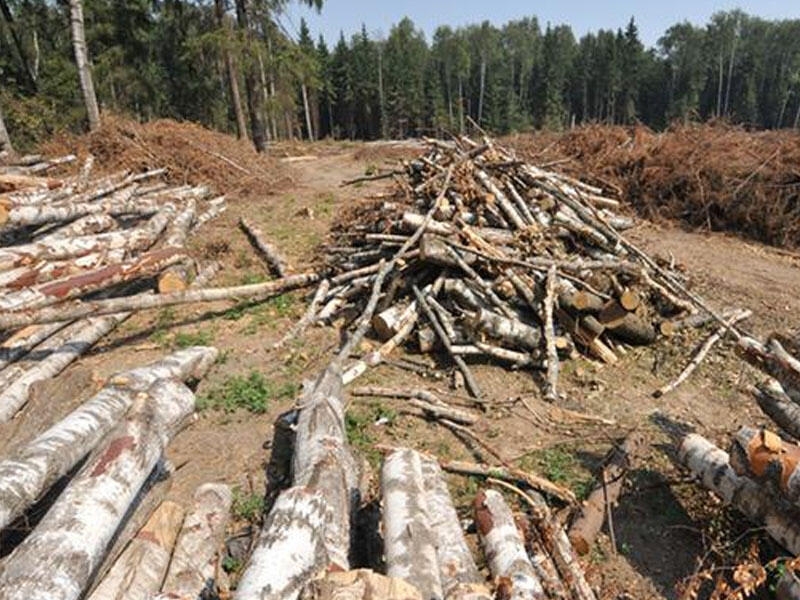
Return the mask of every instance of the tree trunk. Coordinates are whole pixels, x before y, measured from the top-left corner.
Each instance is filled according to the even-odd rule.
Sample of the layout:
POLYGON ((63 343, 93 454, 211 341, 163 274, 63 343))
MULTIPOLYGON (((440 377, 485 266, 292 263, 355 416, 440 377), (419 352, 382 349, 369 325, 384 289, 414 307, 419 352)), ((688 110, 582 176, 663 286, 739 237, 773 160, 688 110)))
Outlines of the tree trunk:
POLYGON ((314 492, 305 487, 293 487, 280 494, 263 525, 247 566, 238 585, 236 600, 294 600, 309 580, 321 573, 330 565, 324 533, 333 518, 332 512, 324 498, 324 491, 314 492))
POLYGON ((204 590, 215 591, 214 581, 218 568, 219 549, 223 542, 232 504, 232 492, 227 485, 210 483, 199 486, 195 492, 192 511, 186 517, 175 547, 166 577, 162 586, 162 591, 181 597, 199 598, 204 590))
POLYGON ((94 315, 105 315, 129 311, 137 311, 188 303, 200 303, 230 300, 257 302, 291 290, 308 286, 318 282, 320 278, 315 272, 290 276, 286 278, 262 283, 222 288, 205 288, 155 295, 147 293, 132 296, 95 300, 83 300, 74 304, 62 304, 37 310, 0 314, 0 329, 5 329, 39 323, 46 323, 83 318, 94 315))
POLYGON ((518 529, 511 511, 500 493, 494 490, 485 490, 478 493, 474 501, 475 517, 478 534, 483 545, 490 570, 498 585, 497 595, 510 600, 545 599, 543 587, 536 574, 525 549, 523 537, 518 529))
POLYGON ((4 590, 6 600, 77 600, 85 590, 137 495, 163 453, 170 428, 193 412, 195 399, 193 393, 180 382, 162 380, 153 385, 146 395, 140 396, 130 416, 109 435, 67 487, 37 527, 0 566, 0 589, 4 590))
POLYGON ((784 511, 777 505, 771 495, 765 493, 761 486, 747 478, 737 476, 730 465, 728 454, 697 434, 690 434, 684 438, 679 451, 679 459, 706 488, 712 491, 726 503, 732 505, 755 523, 764 525, 766 532, 779 544, 794 555, 800 554, 800 520, 794 511, 784 511))
POLYGON ((424 598, 443 598, 443 593, 437 554, 437 544, 426 500, 426 489, 423 479, 421 455, 411 449, 398 449, 385 458, 381 473, 381 488, 383 500, 383 528, 387 575, 404 580, 418 588, 424 598))
POLYGON ((224 0, 214 0, 215 14, 217 25, 224 33, 224 46, 223 53, 227 77, 231 95, 231 101, 233 105, 237 127, 237 135, 239 139, 247 139, 246 123, 240 95, 237 70, 233 55, 228 45, 231 37, 231 32, 225 18, 225 11, 224 0))
POLYGON ((625 473, 630 469, 645 442, 644 436, 639 432, 634 432, 627 437, 622 445, 618 447, 614 447, 600 474, 600 480, 581 507, 580 513, 573 523, 569 530, 569 539, 576 551, 582 555, 586 555, 589 551, 603 525, 609 510, 616 505, 623 485, 625 473))
POLYGON ((800 440, 800 406, 789 397, 777 381, 771 380, 765 383, 759 384, 751 390, 755 397, 758 404, 762 411, 786 433, 796 439, 800 440))
POLYGON ((98 268, 76 275, 45 283, 29 288, 8 293, 0 298, 0 311, 20 311, 36 309, 63 302, 65 300, 75 298, 122 283, 131 282, 142 278, 155 276, 169 266, 185 260, 186 255, 183 250, 172 248, 166 248, 139 255, 136 259, 126 263, 114 264, 98 268))
POLYGON ((464 107, 463 86, 463 82, 462 77, 460 74, 458 79, 459 95, 459 131, 460 135, 464 135, 465 130, 464 107))
POLYGON ((0 376, 2 387, 0 394, 0 423, 9 421, 27 402, 34 384, 50 379, 58 374, 125 319, 129 315, 110 315, 77 322, 65 328, 34 348, 31 354, 45 356, 20 362, 9 367, 0 376))
POLYGON ((0 378, 2 378, 3 370, 30 352, 32 348, 49 338, 54 334, 67 325, 66 321, 44 325, 33 325, 22 329, 13 334, 0 345, 0 378))
POLYGON ((301 86, 301 91, 303 100, 305 117, 308 139, 310 141, 315 141, 315 137, 311 117, 309 102, 308 98, 307 87, 304 82, 301 86))
MULTIPOLYGON (((14 22, 13 15, 10 10, 7 0, 0 0, 0 8, 7 26, 7 29, 10 33, 19 56, 27 82, 32 92, 37 92, 38 52, 38 43, 35 30, 34 32, 34 45, 37 51, 37 56, 35 64, 32 70, 24 45, 18 34, 14 22)), ((0 139, 0 150, 2 150, 2 139, 0 139)))
POLYGON ((480 84, 478 104, 477 122, 479 126, 482 124, 482 120, 484 104, 485 87, 486 71, 486 59, 482 55, 480 66, 480 84))
POLYGON ((718 77, 717 98, 716 103, 716 107, 715 116, 720 117, 722 113, 722 105, 723 83, 723 67, 724 61, 722 49, 722 45, 720 47, 718 77))
POLYGON ((12 143, 5 124, 3 116, 2 107, 0 107, 0 152, 8 152, 9 154, 13 154, 14 150, 12 143))
POLYGON ((218 353, 213 347, 195 347, 180 351, 145 366, 113 375, 102 390, 34 439, 16 450, 0 463, 0 531, 17 518, 60 478, 68 473, 118 422, 133 403, 137 395, 147 391, 158 379, 178 379, 184 381, 201 378, 214 362, 218 353))
POLYGON ((262 230, 256 226, 244 217, 240 217, 239 224, 251 243, 265 261, 274 274, 282 278, 287 276, 291 268, 286 260, 275 246, 266 241, 262 230))
MULTIPOLYGON (((259 90, 258 79, 252 59, 245 66, 244 77, 248 111, 250 119, 251 133, 254 146, 257 152, 264 152, 266 148, 264 128, 261 118, 258 104, 259 100, 259 90)), ((253 51, 253 36, 250 27, 247 0, 235 0, 238 25, 244 36, 246 52, 252 55, 253 51)))
POLYGON ((324 533, 327 554, 332 568, 340 570, 349 570, 350 524, 358 488, 358 470, 355 460, 348 449, 345 427, 341 368, 335 360, 320 376, 312 388, 303 395, 299 402, 300 411, 296 428, 295 449, 292 468, 294 476, 293 485, 324 493, 331 512, 331 519, 324 533))
POLYGON ((63 226, 57 226, 56 228, 48 230, 46 234, 34 238, 36 243, 48 243, 58 240, 63 240, 78 237, 92 236, 102 233, 106 233, 117 227, 117 223, 115 219, 109 215, 102 213, 81 217, 63 226))
POLYGON ((93 82, 85 37, 83 10, 81 0, 69 0, 72 42, 85 106, 87 113, 88 122, 90 131, 96 131, 100 126, 100 117, 98 104, 93 82))
POLYGON ((520 321, 516 321, 485 309, 480 309, 466 318, 470 327, 480 333, 503 342, 509 346, 531 350, 537 349, 541 342, 541 331, 520 321))
MULTIPOLYGON (((456 511, 440 466, 436 460, 427 456, 420 455, 425 504, 429 518, 429 524, 435 543, 440 579, 445 598, 452 598, 457 595, 459 589, 483 583, 484 579, 479 572, 464 536, 460 520, 456 511)), ((473 588, 472 600, 481 600, 491 598, 487 589, 480 596, 477 589, 473 588)))
POLYGON ((379 99, 380 125, 381 139, 388 139, 388 125, 386 113, 385 97, 383 77, 383 45, 379 43, 378 52, 378 87, 379 99))
POLYGON ((173 547, 184 516, 184 509, 174 502, 166 501, 158 508, 116 561, 107 575, 96 589, 89 595, 88 600, 139 600, 147 598, 159 591, 163 579, 169 565, 173 547))
POLYGON ((732 43, 728 69, 725 98, 724 107, 724 115, 728 117, 730 95, 732 83, 734 64, 737 44, 739 35, 739 20, 737 16, 737 20, 734 31, 734 37, 732 43))

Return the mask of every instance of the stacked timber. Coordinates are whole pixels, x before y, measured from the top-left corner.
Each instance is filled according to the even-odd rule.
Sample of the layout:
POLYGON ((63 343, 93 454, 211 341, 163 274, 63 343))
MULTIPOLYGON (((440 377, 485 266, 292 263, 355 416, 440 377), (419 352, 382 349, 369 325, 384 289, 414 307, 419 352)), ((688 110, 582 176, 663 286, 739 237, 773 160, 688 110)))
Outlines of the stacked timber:
POLYGON ((0 564, 0 596, 11 600, 16 598, 65 600, 83 598, 103 569, 104 561, 129 534, 127 524, 135 521, 146 522, 144 529, 121 554, 108 579, 91 597, 119 597, 103 590, 113 589, 115 580, 138 591, 152 580, 160 584, 170 553, 167 547, 174 541, 183 511, 167 504, 152 513, 156 506, 147 501, 148 494, 157 487, 154 481, 163 476, 164 452, 171 438, 185 425, 195 409, 195 396, 185 382, 202 377, 216 359, 217 350, 206 347, 195 347, 179 351, 156 362, 111 376, 102 390, 34 439, 0 460, 0 530, 25 519, 25 511, 47 494, 57 481, 70 476, 83 460, 83 464, 56 498, 52 498, 45 516, 0 564), (142 566, 131 571, 131 561, 142 566))
POLYGON ((550 400, 558 397, 559 362, 580 351, 599 361, 614 363, 626 345, 644 345, 673 334, 689 316, 711 312, 701 299, 687 289, 683 274, 651 257, 621 235, 633 222, 618 212, 621 203, 598 188, 524 162, 488 138, 479 143, 463 137, 451 143, 429 140, 427 152, 393 173, 395 186, 381 197, 356 206, 335 225, 326 253, 330 271, 315 297, 307 321, 347 320, 354 314, 371 319, 372 328, 384 345, 344 368, 344 383, 351 382, 403 343, 425 352, 446 353, 461 372, 468 391, 477 397, 481 393, 467 363, 487 359, 510 367, 546 371, 544 392, 550 400))

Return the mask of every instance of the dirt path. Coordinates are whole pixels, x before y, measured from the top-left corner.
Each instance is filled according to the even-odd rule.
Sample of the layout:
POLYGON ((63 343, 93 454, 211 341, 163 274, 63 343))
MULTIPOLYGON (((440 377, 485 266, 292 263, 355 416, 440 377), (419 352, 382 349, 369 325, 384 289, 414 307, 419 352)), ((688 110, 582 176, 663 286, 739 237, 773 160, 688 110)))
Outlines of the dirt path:
MULTIPOLYGON (((592 473, 615 438, 635 427, 645 428, 653 445, 615 515, 618 555, 604 538, 588 560, 592 578, 607 598, 625 592, 636 598, 675 598, 675 584, 691 573, 703 546, 695 503, 701 495, 693 486, 674 484, 679 477, 670 462, 672 435, 691 427, 718 440, 743 422, 760 423, 763 419, 745 389, 757 377, 726 349, 711 358, 681 390, 658 401, 650 393, 678 372, 703 333, 690 332, 670 342, 630 352, 613 369, 580 359, 565 366, 563 407, 616 421, 612 428, 555 415, 538 398, 538 384, 529 373, 511 372, 486 364, 474 366, 480 385, 491 397, 492 407, 476 430, 483 438, 501 447, 504 458, 580 491, 591 484, 592 473)), ((258 377, 270 395, 263 412, 203 410, 170 446, 169 457, 177 469, 169 496, 187 504, 196 485, 217 480, 237 487, 243 499, 263 490, 263 468, 273 420, 291 405, 300 385, 325 365, 338 339, 334 328, 313 328, 305 338, 276 352, 271 347, 304 309, 303 294, 297 293, 253 307, 231 310, 230 304, 165 310, 135 316, 98 347, 54 381, 40 387, 33 400, 13 423, 0 428, 0 451, 26 440, 89 396, 109 373, 154 359, 183 344, 206 343, 219 347, 223 357, 196 391, 202 399, 231 385, 232 378, 258 377)), ((348 203, 383 188, 380 183, 342 189, 339 181, 359 175, 382 159, 375 146, 315 148, 316 158, 284 163, 295 184, 270 196, 232 199, 228 212, 192 242, 200 254, 221 260, 225 268, 213 284, 241 283, 265 277, 265 272, 235 223, 244 214, 280 246, 298 271, 310 266, 334 216, 348 203)), ((760 335, 789 324, 800 311, 800 262, 735 238, 689 233, 673 228, 642 224, 630 236, 651 252, 673 257, 691 273, 692 285, 718 307, 749 307, 757 314, 749 325, 760 335)), ((369 461, 376 461, 373 442, 412 445, 446 458, 474 458, 469 448, 446 431, 405 412, 401 403, 362 399, 351 401, 348 420, 351 442, 369 461)), ((450 394, 444 370, 429 357, 416 357, 431 367, 428 380, 387 366, 368 372, 358 384, 420 386, 450 394)), ((477 485, 473 479, 451 479, 459 510, 466 516, 477 485)))

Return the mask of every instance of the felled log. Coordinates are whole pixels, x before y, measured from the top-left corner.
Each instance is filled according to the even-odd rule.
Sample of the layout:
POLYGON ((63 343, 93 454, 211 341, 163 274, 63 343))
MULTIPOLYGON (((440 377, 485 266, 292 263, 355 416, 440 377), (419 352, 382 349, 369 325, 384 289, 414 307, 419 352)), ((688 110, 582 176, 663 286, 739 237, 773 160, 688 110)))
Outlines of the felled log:
POLYGON ((727 504, 731 504, 753 522, 763 525, 767 533, 779 544, 794 555, 800 554, 800 520, 793 510, 784 510, 776 505, 771 495, 765 494, 762 487, 748 478, 737 476, 730 465, 728 454, 697 434, 690 434, 683 439, 679 451, 679 459, 705 487, 713 492, 727 504))
POLYGON ((579 554, 584 555, 588 553, 602 527, 608 512, 616 505, 623 485, 625 474, 632 466, 645 443, 644 435, 640 432, 634 432, 624 439, 622 445, 614 447, 605 462, 600 474, 600 480, 581 507, 581 511, 569 529, 569 539, 573 546, 579 554))
POLYGON ((387 575, 407 581, 419 589, 424 598, 442 598, 443 593, 436 547, 437 541, 434 536, 426 496, 420 455, 411 449, 397 449, 385 458, 381 472, 381 489, 383 501, 383 530, 387 575))
POLYGON ((555 265, 549 269, 546 282, 546 293, 543 302, 543 328, 545 340, 547 363, 547 381, 545 391, 545 398, 551 402, 558 399, 558 388, 559 362, 554 325, 554 307, 557 284, 557 271, 555 265))
POLYGON ((111 433, 70 483, 36 528, 0 566, 0 586, 7 600, 27 600, 47 598, 51 600, 77 600, 87 587, 108 546, 137 493, 163 453, 169 427, 194 409, 194 395, 185 385, 176 382, 163 380, 155 383, 141 399, 127 419, 111 433))
POLYGON ((77 237, 91 236, 112 230, 117 226, 117 222, 109 215, 103 213, 88 215, 80 218, 65 225, 53 228, 39 236, 36 236, 35 241, 39 243, 49 243, 54 241, 77 237))
POLYGON ((25 445, 17 449, 0 463, 0 529, 4 528, 36 501, 50 486, 67 473, 112 429, 133 403, 137 395, 145 392, 156 380, 173 378, 180 380, 197 379, 203 376, 218 354, 215 348, 195 347, 179 351, 149 365, 113 375, 103 389, 63 419, 25 445))
POLYGON ((295 600, 309 580, 327 571, 329 560, 324 533, 333 516, 322 491, 312 491, 302 486, 288 489, 280 494, 262 527, 246 568, 238 585, 236 596, 237 600, 295 600))
POLYGON ((478 570, 470 550, 466 543, 461 525, 440 466, 436 460, 428 456, 420 455, 422 480, 430 526, 434 536, 440 581, 445 599, 463 598, 463 590, 470 589, 472 600, 490 599, 489 590, 480 590, 478 584, 483 584, 483 579, 478 570))
POLYGON ((194 494, 192 510, 187 514, 176 543, 164 582, 161 587, 162 591, 179 596, 199 597, 204 590, 215 590, 214 581, 218 566, 219 549, 223 541, 232 503, 232 493, 230 488, 223 484, 205 484, 198 487, 194 494))
POLYGON ((83 273, 0 296, 0 310, 11 312, 16 311, 37 309, 78 297, 117 285, 156 275, 169 266, 185 259, 185 253, 182 249, 166 248, 145 253, 126 263, 105 266, 83 273))
POLYGON ((9 421, 27 402, 34 384, 54 377, 80 356, 125 319, 126 315, 109 315, 91 319, 81 320, 66 327, 35 347, 30 353, 34 355, 42 354, 41 358, 37 356, 11 365, 0 373, 3 388, 0 392, 0 422, 9 421))
POLYGON ((348 447, 345 426, 341 368, 336 359, 305 392, 298 403, 299 413, 295 434, 295 450, 292 466, 294 486, 302 486, 323 492, 331 514, 330 521, 324 533, 327 554, 333 567, 342 570, 349 570, 350 526, 354 496, 357 492, 358 468, 348 447))
POLYGON ((282 278, 287 276, 291 270, 288 263, 275 246, 266 241, 262 230, 243 217, 240 217, 239 224, 242 229, 246 234, 250 242, 266 262, 270 269, 278 277, 282 278))
POLYGON ((767 484, 768 488, 785 497, 794 504, 800 503, 800 470, 797 465, 800 460, 800 446, 783 441, 779 436, 768 430, 743 426, 737 432, 731 444, 729 453, 731 466, 736 475, 749 477, 757 481, 767 484))
POLYGON ((2 377, 2 370, 12 363, 26 355, 31 349, 50 337, 67 325, 66 321, 44 325, 33 325, 23 328, 12 335, 0 345, 0 377, 2 377))
POLYGON ((763 383, 758 384, 750 390, 762 411, 786 433, 796 439, 800 439, 800 406, 789 397, 778 382, 773 379, 763 383))
POLYGON ((742 335, 737 344, 737 351, 747 362, 778 380, 786 393, 796 402, 800 402, 800 359, 794 357, 786 351, 777 339, 769 339, 766 345, 762 344, 757 340, 742 335))
POLYGON ((314 320, 319 309, 319 306, 327 294, 330 288, 330 284, 329 280, 325 279, 319 285, 306 311, 303 315, 277 343, 273 344, 273 349, 279 349, 290 341, 300 336, 305 330, 314 320))
POLYGON ((520 321, 515 321, 496 313, 484 309, 480 309, 467 317, 467 322, 474 330, 487 336, 501 341, 513 347, 520 347, 532 350, 539 347, 541 340, 541 331, 520 321))
POLYGON ((174 544, 183 521, 184 511, 181 505, 168 501, 162 504, 130 543, 101 583, 88 598, 88 600, 140 600, 158 592, 169 564, 174 544))
POLYGON ((299 600, 424 600, 419 591, 415 587, 400 579, 388 577, 366 569, 359 569, 351 571, 327 573, 324 577, 310 581, 304 588, 299 600))
POLYGON ((478 421, 477 415, 467 411, 454 408, 441 401, 436 395, 426 390, 397 390, 374 386, 359 387, 352 391, 352 396, 372 396, 407 399, 410 405, 435 418, 445 418, 460 424, 472 425, 478 421))
POLYGON ((202 288, 157 295, 146 294, 98 300, 86 300, 70 304, 66 303, 55 307, 46 307, 35 310, 24 310, 13 313, 0 314, 0 329, 5 329, 39 323, 47 323, 122 312, 144 310, 180 304, 213 302, 222 300, 255 301, 263 300, 287 291, 304 287, 316 283, 321 278, 315 273, 306 273, 268 282, 222 288, 202 288))
POLYGON ((34 242, 0 249, 0 268, 7 269, 28 264, 40 259, 53 260, 63 260, 77 258, 91 254, 105 253, 116 250, 132 252, 144 250, 153 245, 175 215, 174 205, 169 204, 161 207, 145 225, 136 228, 75 237, 69 236, 42 239, 34 242))
POLYGON ((545 594, 542 585, 536 574, 525 549, 524 540, 517 527, 511 512, 500 493, 494 490, 481 490, 477 495, 474 502, 475 520, 479 537, 484 548, 488 564, 495 581, 498 595, 511 600, 534 599, 545 599, 545 594))

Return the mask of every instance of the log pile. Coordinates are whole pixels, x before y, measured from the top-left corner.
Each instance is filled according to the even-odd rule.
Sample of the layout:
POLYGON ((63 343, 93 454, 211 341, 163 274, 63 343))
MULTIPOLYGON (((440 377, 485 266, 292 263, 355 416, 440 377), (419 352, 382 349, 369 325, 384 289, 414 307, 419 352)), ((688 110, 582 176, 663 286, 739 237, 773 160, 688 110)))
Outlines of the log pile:
POLYGON ((35 383, 55 376, 138 308, 138 301, 155 297, 149 291, 154 287, 161 293, 181 293, 197 278, 196 286, 206 283, 210 272, 199 273, 186 248, 187 238, 198 224, 225 209, 224 197, 212 198, 208 187, 170 186, 162 181, 166 170, 160 169, 137 173, 123 172, 92 178, 93 160, 90 155, 75 176, 50 177, 49 170, 77 159, 73 156, 47 160, 34 156, 18 160, 17 164, 0 166, 0 306, 3 317, 30 319, 36 311, 48 310, 59 316, 48 324, 4 324, 0 355, 0 423, 10 420, 24 406, 35 383), (129 308, 101 314, 90 312, 70 317, 68 307, 85 307, 88 298, 106 302, 130 301, 129 308))
POLYGON ((618 213, 619 202, 586 183, 523 162, 489 139, 481 144, 463 137, 452 143, 429 141, 427 152, 394 174, 395 184, 391 192, 354 208, 335 225, 326 253, 330 273, 315 299, 315 320, 329 322, 359 314, 368 318, 384 345, 343 370, 346 384, 385 359, 398 346, 407 342, 422 352, 440 350, 452 359, 473 397, 481 395, 467 363, 478 360, 492 360, 511 367, 543 371, 547 398, 558 397, 558 363, 577 350, 605 363, 614 363, 626 345, 651 344, 660 337, 672 335, 683 317, 708 310, 702 300, 686 289, 683 275, 645 254, 619 232, 633 225, 630 219, 618 213), (369 303, 378 294, 374 309, 369 303))
MULTIPOLYGON (((64 600, 83 598, 103 570, 104 559, 126 535, 126 523, 138 521, 147 523, 121 554, 106 578, 91 597, 95 598, 117 597, 128 588, 139 599, 143 590, 153 593, 159 591, 182 517, 180 507, 165 504, 151 515, 140 512, 156 509, 145 498, 164 473, 164 451, 171 438, 185 425, 195 408, 195 395, 184 382, 201 378, 217 358, 217 350, 207 347, 194 347, 177 352, 156 362, 111 376, 102 390, 60 421, 0 461, 0 530, 25 520, 25 511, 39 500, 63 477, 69 477, 77 465, 83 464, 51 503, 44 517, 0 564, 0 595, 4 598, 44 598, 64 600)), ((176 582, 190 578, 182 573, 196 567, 194 561, 172 561, 176 582)), ((198 534, 194 526, 192 534, 177 536, 179 545, 190 546, 185 540, 198 534)), ((200 587, 204 586, 209 571, 201 571, 200 587)), ((196 546, 186 550, 198 561, 196 546)), ((202 547, 215 548, 205 539, 202 547)), ((199 520, 210 522, 205 512, 199 520)))
POLYGON ((382 536, 383 547, 373 559, 385 557, 385 576, 372 570, 355 569, 351 559, 355 547, 365 543, 363 526, 355 536, 355 509, 365 491, 359 488, 357 470, 345 440, 342 370, 336 359, 307 390, 297 404, 293 419, 283 414, 276 425, 268 471, 268 485, 283 486, 265 520, 235 595, 236 600, 355 598, 486 600, 493 598, 554 598, 590 600, 595 598, 565 531, 536 492, 524 491, 509 484, 502 485, 522 497, 529 513, 515 515, 500 492, 494 489, 481 490, 475 499, 473 518, 490 571, 489 580, 477 567, 438 460, 409 448, 388 448, 380 473, 381 518, 369 535, 382 536), (294 436, 286 436, 286 422, 294 420, 294 436))

